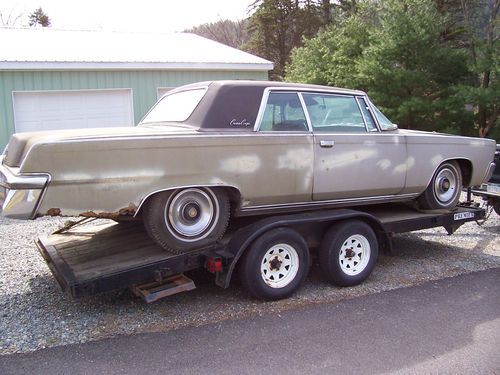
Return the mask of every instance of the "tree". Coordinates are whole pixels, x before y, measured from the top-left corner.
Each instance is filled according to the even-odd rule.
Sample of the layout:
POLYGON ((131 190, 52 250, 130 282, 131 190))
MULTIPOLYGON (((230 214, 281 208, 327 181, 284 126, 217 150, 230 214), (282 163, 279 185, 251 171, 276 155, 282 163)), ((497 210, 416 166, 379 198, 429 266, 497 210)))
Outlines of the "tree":
POLYGON ((368 92, 374 101, 388 114, 390 118, 404 128, 470 133, 472 119, 470 113, 465 110, 466 98, 459 94, 460 88, 459 84, 468 80, 471 76, 466 64, 466 55, 462 49, 449 47, 443 37, 443 31, 449 25, 447 16, 437 11, 435 2, 428 0, 382 0, 358 2, 359 10, 306 43, 304 47, 293 52, 292 62, 287 68, 287 79, 296 81, 311 82, 362 89, 368 92))
POLYGON ((4 12, 0 11, 0 21, 2 26, 12 27, 17 26, 20 20, 24 13, 20 13, 16 15, 14 14, 15 10, 13 9, 7 14, 7 12, 4 12))
POLYGON ((473 75, 472 82, 468 85, 462 85, 460 92, 475 109, 475 119, 480 137, 493 136, 500 138, 500 130, 495 128, 499 120, 500 86, 498 81, 499 75, 499 61, 500 51, 498 35, 498 14, 500 6, 500 0, 485 0, 481 1, 461 0, 461 8, 465 33, 465 44, 467 48, 469 65, 473 75))
POLYGON ((337 17, 335 22, 331 24, 322 32, 315 37, 304 41, 304 47, 295 48, 292 52, 290 64, 286 68, 286 80, 292 82, 302 82, 354 88, 360 84, 355 80, 358 75, 358 67, 356 63, 361 57, 363 52, 370 43, 374 9, 369 3, 354 12, 350 12, 348 18, 337 17))
POLYGON ((363 52, 362 58, 358 62, 359 75, 358 82, 368 90, 375 101, 397 122, 403 127, 411 129, 440 130, 451 132, 462 132, 470 120, 465 110, 465 99, 456 96, 456 84, 466 79, 468 75, 465 53, 461 50, 451 48, 445 44, 441 38, 442 32, 446 25, 446 18, 440 14, 431 0, 386 0, 381 2, 379 13, 379 27, 373 29, 371 43, 363 52))
POLYGON ((29 15, 29 26, 33 27, 34 25, 35 27, 39 25, 43 27, 49 27, 51 23, 50 20, 49 16, 45 13, 41 7, 37 9, 29 15))
POLYGON ((249 35, 247 29, 248 20, 233 21, 229 20, 222 20, 212 23, 206 23, 184 31, 204 37, 235 48, 239 48, 249 40, 249 35))
POLYGON ((274 62, 275 66, 274 70, 270 74, 272 79, 282 80, 284 72, 284 67, 288 63, 292 48, 302 45, 302 37, 310 38, 314 36, 322 24, 321 19, 321 11, 312 0, 260 0, 254 2, 252 5, 256 10, 249 19, 249 24, 250 40, 244 47, 244 49, 274 62))

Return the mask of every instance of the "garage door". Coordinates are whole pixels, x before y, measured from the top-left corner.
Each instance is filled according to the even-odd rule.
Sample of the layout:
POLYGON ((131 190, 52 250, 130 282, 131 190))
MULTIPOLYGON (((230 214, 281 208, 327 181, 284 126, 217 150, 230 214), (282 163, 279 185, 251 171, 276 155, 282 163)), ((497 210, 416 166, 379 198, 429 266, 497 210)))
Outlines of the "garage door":
POLYGON ((35 92, 13 92, 15 126, 16 132, 20 132, 44 130, 56 130, 80 128, 130 126, 134 126, 131 89, 124 90, 45 91, 35 92))

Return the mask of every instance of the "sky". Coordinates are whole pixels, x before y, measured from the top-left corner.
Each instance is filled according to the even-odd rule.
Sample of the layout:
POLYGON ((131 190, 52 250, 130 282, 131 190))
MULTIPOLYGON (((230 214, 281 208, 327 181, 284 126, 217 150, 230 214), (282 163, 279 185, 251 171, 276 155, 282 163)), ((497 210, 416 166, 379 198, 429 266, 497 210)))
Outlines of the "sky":
POLYGON ((12 18, 22 14, 15 26, 27 26, 29 14, 40 6, 49 16, 53 28, 61 29, 82 30, 121 31, 134 32, 171 32, 182 31, 193 26, 209 22, 215 22, 223 19, 240 20, 248 16, 248 7, 254 0, 95 0, 0 0, 0 11, 5 22, 11 13, 12 18))

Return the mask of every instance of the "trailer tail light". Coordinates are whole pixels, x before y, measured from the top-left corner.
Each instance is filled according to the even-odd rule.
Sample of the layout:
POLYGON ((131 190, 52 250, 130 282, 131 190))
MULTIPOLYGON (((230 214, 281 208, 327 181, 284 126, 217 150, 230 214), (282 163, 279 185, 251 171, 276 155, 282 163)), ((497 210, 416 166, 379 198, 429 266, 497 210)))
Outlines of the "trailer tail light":
POLYGON ((206 263, 206 268, 209 272, 214 273, 221 272, 223 268, 222 261, 222 260, 223 259, 219 258, 208 257, 206 263))

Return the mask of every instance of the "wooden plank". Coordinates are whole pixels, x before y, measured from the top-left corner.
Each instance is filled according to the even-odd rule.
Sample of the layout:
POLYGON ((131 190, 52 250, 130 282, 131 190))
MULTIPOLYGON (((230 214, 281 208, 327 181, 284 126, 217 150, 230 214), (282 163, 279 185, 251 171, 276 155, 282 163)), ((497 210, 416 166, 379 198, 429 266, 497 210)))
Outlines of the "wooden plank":
POLYGON ((154 243, 146 233, 142 225, 125 223, 121 224, 114 223, 98 225, 77 227, 66 232, 52 235, 46 240, 47 246, 51 246, 77 280, 83 281, 93 279, 97 277, 118 272, 150 263, 162 261, 175 256, 154 243))

